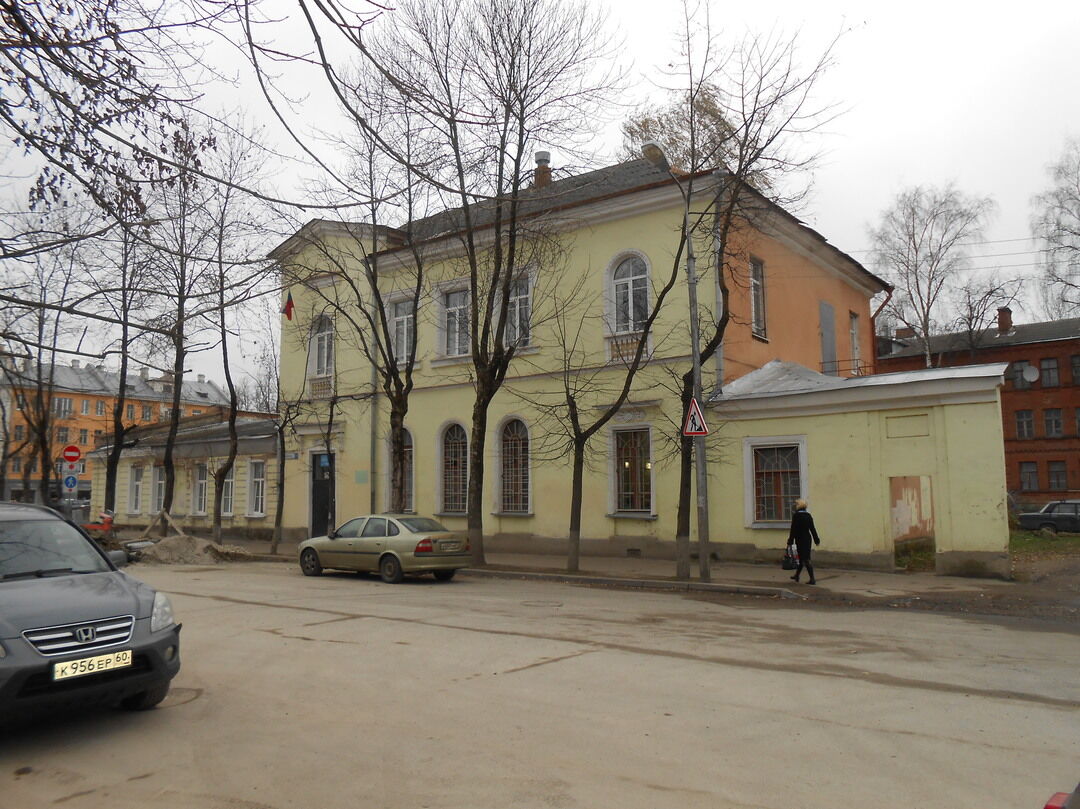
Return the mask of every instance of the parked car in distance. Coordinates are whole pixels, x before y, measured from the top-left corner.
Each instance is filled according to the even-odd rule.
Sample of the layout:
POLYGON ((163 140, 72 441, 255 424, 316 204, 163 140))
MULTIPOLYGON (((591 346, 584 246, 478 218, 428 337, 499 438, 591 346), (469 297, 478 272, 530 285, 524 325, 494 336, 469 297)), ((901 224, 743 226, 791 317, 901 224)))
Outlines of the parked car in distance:
POLYGON ((1071 532, 1080 532, 1080 500, 1060 500, 1048 502, 1040 511, 1020 514, 1018 518, 1021 527, 1033 531, 1045 529, 1052 531, 1071 532))
POLYGON ((406 574, 432 574, 440 581, 450 581, 458 569, 468 567, 471 562, 470 546, 466 537, 449 531, 434 519, 416 515, 384 515, 355 516, 327 535, 308 539, 298 546, 299 563, 302 571, 307 576, 319 576, 324 569, 335 569, 376 572, 388 583, 399 583, 406 574))
POLYGON ((24 504, 0 503, 0 718, 32 714, 46 708, 75 708, 97 704, 119 705, 131 709, 149 709, 163 701, 180 666, 179 643, 180 625, 176 623, 168 597, 117 569, 127 559, 125 551, 104 552, 85 532, 49 508, 24 504))
POLYGON ((1072 793, 1057 793, 1052 796, 1049 801, 1045 804, 1044 809, 1080 809, 1080 784, 1072 793))

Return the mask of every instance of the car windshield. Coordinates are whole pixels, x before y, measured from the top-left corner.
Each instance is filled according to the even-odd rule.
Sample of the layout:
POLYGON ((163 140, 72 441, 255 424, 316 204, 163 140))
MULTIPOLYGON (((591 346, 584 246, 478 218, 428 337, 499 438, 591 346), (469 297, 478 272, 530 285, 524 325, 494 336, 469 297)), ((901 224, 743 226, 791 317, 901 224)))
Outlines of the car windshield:
POLYGON ((429 518, 419 517, 412 517, 408 518, 398 518, 398 522, 405 526, 409 530, 414 533, 439 532, 444 532, 448 530, 435 520, 429 518))
POLYGON ((110 570, 107 562, 75 528, 59 519, 39 520, 0 521, 0 580, 71 573, 90 573, 110 570))

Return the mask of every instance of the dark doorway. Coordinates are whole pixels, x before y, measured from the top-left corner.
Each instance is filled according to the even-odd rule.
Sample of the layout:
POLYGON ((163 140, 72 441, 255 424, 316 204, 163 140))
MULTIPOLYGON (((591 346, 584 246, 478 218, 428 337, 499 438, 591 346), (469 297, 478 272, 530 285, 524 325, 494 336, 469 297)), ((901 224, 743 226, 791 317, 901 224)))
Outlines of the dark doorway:
POLYGON ((312 455, 311 512, 311 536, 324 536, 333 525, 335 520, 334 483, 334 453, 317 453, 312 455))

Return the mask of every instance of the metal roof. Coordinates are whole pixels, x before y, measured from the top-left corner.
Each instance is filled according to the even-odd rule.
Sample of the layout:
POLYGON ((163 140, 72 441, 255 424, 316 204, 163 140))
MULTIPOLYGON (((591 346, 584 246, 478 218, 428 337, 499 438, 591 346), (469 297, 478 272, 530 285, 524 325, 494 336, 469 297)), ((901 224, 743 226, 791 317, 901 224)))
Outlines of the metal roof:
MULTIPOLYGON (((1058 320, 1016 325, 1006 334, 1000 334, 996 325, 980 331, 974 341, 976 352, 1006 346, 1057 341, 1080 338, 1080 318, 1072 318, 1058 320)), ((966 351, 970 351, 972 342, 966 332, 930 336, 930 350, 932 354, 966 351)), ((905 347, 881 357, 883 359, 918 356, 925 352, 920 342, 912 338, 905 338, 905 342, 910 341, 905 347)))

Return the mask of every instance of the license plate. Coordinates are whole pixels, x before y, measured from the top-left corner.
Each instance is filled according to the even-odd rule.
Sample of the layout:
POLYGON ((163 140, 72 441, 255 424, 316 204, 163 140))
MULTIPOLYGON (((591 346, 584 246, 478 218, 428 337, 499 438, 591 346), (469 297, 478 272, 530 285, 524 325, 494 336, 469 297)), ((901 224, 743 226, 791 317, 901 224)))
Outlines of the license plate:
POLYGON ((56 663, 54 665, 53 675, 54 681, 103 672, 120 668, 132 666, 132 650, 124 650, 109 654, 56 663))
POLYGON ((461 546, 461 542, 443 542, 439 544, 442 551, 455 551, 460 550, 461 546))

